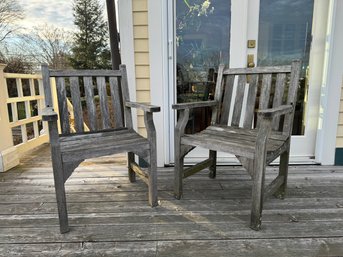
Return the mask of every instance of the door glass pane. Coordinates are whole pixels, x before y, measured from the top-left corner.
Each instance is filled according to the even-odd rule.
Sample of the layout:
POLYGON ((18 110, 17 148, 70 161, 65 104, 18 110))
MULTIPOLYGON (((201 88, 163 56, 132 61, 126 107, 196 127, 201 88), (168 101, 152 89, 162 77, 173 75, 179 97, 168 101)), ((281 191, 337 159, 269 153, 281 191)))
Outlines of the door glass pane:
MULTIPOLYGON (((217 69, 220 63, 228 65, 229 61, 230 23, 230 14, 231 0, 176 0, 176 49, 177 101, 178 103, 199 101, 213 99, 217 69)), ((195 109, 190 116, 190 120, 186 129, 186 133, 193 133, 203 129, 209 124, 211 117, 209 109, 195 109)))
POLYGON ((302 69, 295 114, 293 128, 293 135, 303 135, 305 130, 305 114, 308 86, 309 59, 310 49, 314 0, 260 0, 259 36, 258 43, 258 66, 289 65, 295 59, 302 59, 302 69))

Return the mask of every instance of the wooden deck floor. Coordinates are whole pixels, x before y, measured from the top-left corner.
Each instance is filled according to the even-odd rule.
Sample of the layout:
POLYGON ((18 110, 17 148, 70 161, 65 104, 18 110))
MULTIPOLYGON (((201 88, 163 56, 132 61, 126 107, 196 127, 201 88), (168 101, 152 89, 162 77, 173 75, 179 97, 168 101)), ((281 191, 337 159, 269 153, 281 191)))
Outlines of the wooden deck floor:
MULTIPOLYGON (((206 171, 185 180, 185 197, 181 200, 175 200, 172 195, 172 168, 159 169, 159 189, 160 207, 150 208, 147 204, 147 187, 140 181, 134 184, 129 183, 126 175, 125 158, 121 156, 86 161, 80 166, 67 183, 67 196, 71 230, 68 234, 61 235, 59 231, 51 167, 48 147, 44 146, 24 159, 19 167, 6 173, 0 174, 0 256, 121 256, 151 257, 172 256, 178 257, 185 256, 264 256, 343 256, 343 168, 328 166, 291 166, 290 171, 288 197, 284 200, 269 198, 265 204, 262 230, 258 232, 249 229, 251 183, 248 176, 241 167, 219 167, 217 180, 208 179, 206 171)), ((267 178, 271 179, 276 173, 276 167, 268 168, 267 178)))

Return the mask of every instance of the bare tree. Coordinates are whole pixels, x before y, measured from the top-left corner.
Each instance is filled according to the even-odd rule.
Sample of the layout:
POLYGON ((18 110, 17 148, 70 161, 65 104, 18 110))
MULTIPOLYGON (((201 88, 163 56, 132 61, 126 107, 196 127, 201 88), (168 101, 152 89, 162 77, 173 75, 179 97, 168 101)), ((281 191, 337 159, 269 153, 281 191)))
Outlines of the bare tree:
POLYGON ((0 3, 0 43, 6 39, 6 37, 7 37, 17 29, 13 24, 14 22, 23 18, 24 14, 22 9, 19 5, 17 1, 18 0, 1 0, 0 3))
POLYGON ((35 28, 28 34, 23 35, 23 39, 26 44, 27 52, 34 58, 36 62, 41 63, 47 63, 51 68, 56 69, 65 68, 69 66, 70 45, 71 39, 71 33, 65 30, 51 25, 46 24, 35 28))

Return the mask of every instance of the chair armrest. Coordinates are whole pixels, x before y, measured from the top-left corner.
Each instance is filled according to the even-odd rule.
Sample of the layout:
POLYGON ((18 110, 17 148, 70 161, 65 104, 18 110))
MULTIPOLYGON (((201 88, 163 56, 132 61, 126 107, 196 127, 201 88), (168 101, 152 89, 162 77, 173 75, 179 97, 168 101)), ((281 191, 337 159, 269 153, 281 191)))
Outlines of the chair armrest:
POLYGON ((206 107, 210 107, 215 106, 219 103, 217 101, 213 100, 211 101, 206 101, 192 102, 186 103, 174 104, 172 105, 172 109, 177 110, 191 109, 195 108, 206 107))
POLYGON ((56 121, 58 119, 58 115, 54 110, 52 107, 47 107, 42 110, 42 120, 45 121, 56 121))
POLYGON ((135 108, 140 109, 146 112, 160 112, 160 108, 159 106, 151 105, 143 103, 131 102, 126 102, 126 107, 135 108))
POLYGON ((293 111, 293 105, 281 105, 283 106, 279 106, 279 107, 262 110, 258 110, 257 113, 260 116, 267 118, 273 118, 273 117, 282 115, 290 113, 293 111))

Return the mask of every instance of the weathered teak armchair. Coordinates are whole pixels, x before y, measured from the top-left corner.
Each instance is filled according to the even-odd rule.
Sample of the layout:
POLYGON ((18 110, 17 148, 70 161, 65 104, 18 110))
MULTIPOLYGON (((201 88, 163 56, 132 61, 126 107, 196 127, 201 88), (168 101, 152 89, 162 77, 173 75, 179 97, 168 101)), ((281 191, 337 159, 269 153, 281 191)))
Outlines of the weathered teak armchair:
POLYGON ((182 180, 209 166, 211 179, 216 177, 216 159, 217 151, 227 152, 236 155, 253 180, 251 220, 250 228, 260 230, 263 203, 264 197, 269 194, 274 194, 283 198, 286 190, 291 135, 295 104, 296 100, 300 69, 300 61, 294 61, 291 66, 226 69, 221 65, 219 68, 214 101, 175 104, 172 108, 179 111, 179 116, 175 131, 175 197, 180 199, 183 192, 182 180), (185 134, 185 129, 191 108, 212 107, 212 124, 204 130, 196 134, 185 134), (184 158, 194 147, 201 147, 210 150, 208 159, 189 168, 184 169, 184 158), (280 156, 279 176, 269 185, 264 188, 265 172, 266 166, 278 157, 280 156), (242 104, 246 93, 246 104, 242 104), (259 107, 256 111, 254 106, 259 107))
POLYGON ((126 69, 123 64, 119 70, 75 70, 51 71, 43 64, 42 71, 46 103, 47 108, 43 112, 43 120, 48 122, 55 187, 61 233, 69 232, 65 190, 65 183, 76 167, 85 159, 123 152, 128 152, 128 173, 130 182, 134 182, 136 173, 149 187, 149 202, 151 206, 157 206, 156 143, 156 134, 153 119, 153 112, 160 112, 160 107, 138 103, 130 102, 126 69), (145 115, 145 122, 148 137, 144 138, 136 133, 133 129, 131 108, 137 108, 143 110, 145 115), (55 78, 58 98, 59 118, 52 108, 52 101, 50 78, 55 78), (75 133, 72 133, 72 126, 68 109, 68 99, 71 99, 74 117, 75 133), (143 169, 134 160, 135 153, 148 163, 148 169, 143 169), (90 131, 86 132, 84 122, 87 118, 90 131), (82 106, 87 106, 87 115, 83 115, 82 106), (58 121, 61 129, 60 136, 58 130, 58 121))

